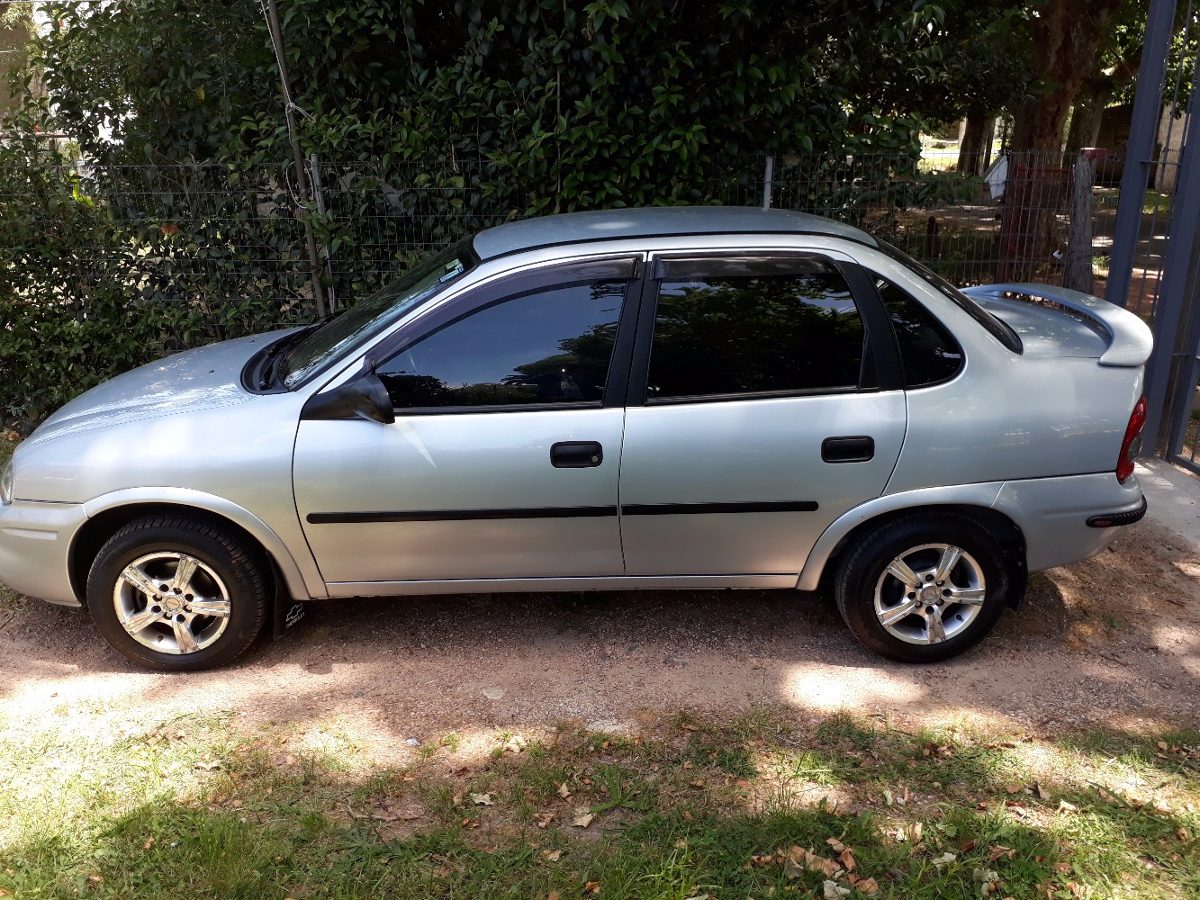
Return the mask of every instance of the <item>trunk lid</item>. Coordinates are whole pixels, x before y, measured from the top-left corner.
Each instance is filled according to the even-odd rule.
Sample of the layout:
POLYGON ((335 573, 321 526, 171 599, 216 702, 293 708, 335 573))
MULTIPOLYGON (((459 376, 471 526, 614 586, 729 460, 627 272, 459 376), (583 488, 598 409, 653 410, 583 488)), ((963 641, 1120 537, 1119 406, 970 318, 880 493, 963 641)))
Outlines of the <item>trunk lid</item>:
POLYGON ((965 293, 1014 329, 1023 341, 1024 355, 1035 358, 1066 357, 1096 358, 1101 366, 1140 367, 1147 361, 1152 347, 1152 335, 1147 325, 1135 315, 1102 299, 1069 289, 1049 285, 1028 283, 984 285, 963 289, 965 293))

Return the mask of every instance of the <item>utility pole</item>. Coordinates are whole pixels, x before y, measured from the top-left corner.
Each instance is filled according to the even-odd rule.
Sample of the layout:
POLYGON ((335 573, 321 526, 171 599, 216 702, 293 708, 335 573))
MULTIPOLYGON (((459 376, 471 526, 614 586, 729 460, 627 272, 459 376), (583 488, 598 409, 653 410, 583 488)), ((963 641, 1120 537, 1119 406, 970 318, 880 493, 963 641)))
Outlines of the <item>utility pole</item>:
MULTIPOLYGON (((288 135, 293 153, 298 193, 301 205, 307 211, 310 206, 311 199, 306 168, 299 140, 295 117, 296 107, 292 99, 280 24, 275 0, 265 0, 264 13, 266 18, 279 73, 288 135)), ((303 223, 310 275, 317 315, 322 318, 327 314, 324 292, 321 282, 321 267, 313 228, 309 217, 305 216, 303 223)))

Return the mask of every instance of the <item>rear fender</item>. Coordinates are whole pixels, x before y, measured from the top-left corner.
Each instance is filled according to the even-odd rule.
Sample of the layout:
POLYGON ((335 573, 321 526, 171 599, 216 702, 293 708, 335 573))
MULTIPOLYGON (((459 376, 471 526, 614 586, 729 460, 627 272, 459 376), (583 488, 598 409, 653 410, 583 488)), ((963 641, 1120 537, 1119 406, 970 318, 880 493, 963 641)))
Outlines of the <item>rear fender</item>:
POLYGON ((804 591, 816 590, 829 560, 845 538, 858 526, 885 514, 924 507, 945 506, 971 506, 987 509, 992 508, 1005 482, 982 483, 926 488, 883 496, 862 504, 839 517, 823 532, 810 552, 797 583, 797 589, 804 591))

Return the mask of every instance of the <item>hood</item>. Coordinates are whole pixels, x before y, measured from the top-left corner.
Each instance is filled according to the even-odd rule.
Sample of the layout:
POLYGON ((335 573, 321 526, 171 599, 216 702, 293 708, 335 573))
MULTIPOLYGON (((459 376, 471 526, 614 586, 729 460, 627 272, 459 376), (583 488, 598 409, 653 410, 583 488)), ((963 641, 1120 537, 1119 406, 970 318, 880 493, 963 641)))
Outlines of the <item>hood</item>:
POLYGON ((254 353, 291 330, 287 329, 218 343, 183 352, 127 372, 95 387, 72 400, 45 420, 24 443, 36 443, 56 436, 134 420, 154 418, 249 402, 256 398, 241 385, 241 373, 245 364, 254 353))

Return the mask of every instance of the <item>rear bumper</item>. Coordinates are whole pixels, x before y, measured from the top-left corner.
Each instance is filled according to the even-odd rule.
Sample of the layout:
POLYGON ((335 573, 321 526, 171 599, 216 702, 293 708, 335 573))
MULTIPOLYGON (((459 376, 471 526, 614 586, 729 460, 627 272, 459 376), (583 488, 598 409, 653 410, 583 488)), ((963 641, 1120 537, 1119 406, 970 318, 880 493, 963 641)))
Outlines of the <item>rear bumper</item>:
POLYGON ((68 564, 71 539, 87 517, 82 505, 18 500, 7 506, 0 506, 0 582, 21 594, 59 604, 76 607, 80 606, 71 583, 68 564))
POLYGON ((1089 517, 1086 523, 1089 527, 1097 528, 1121 527, 1137 523, 1144 517, 1148 508, 1147 500, 1144 496, 1140 505, 1136 510, 1097 515, 1089 517))
POLYGON ((1016 523, 1025 537, 1028 571, 1039 571, 1085 559, 1104 550, 1117 535, 1121 526, 1138 520, 1145 514, 1146 502, 1136 477, 1131 477, 1123 484, 1118 482, 1114 473, 1093 474, 1012 481, 1003 484, 993 504, 994 508, 1004 513, 1016 523))

